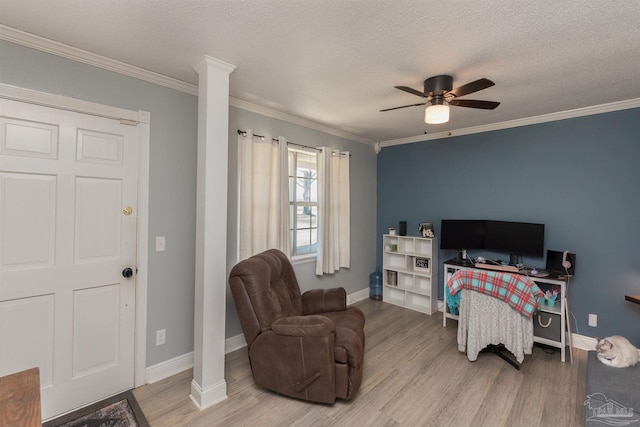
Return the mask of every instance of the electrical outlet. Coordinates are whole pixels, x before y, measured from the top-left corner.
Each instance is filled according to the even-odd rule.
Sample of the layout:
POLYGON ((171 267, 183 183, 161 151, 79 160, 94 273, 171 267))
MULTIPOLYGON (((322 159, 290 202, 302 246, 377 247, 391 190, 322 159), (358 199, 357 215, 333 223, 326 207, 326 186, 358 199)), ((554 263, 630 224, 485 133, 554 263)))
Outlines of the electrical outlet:
POLYGON ((165 344, 166 334, 166 329, 161 329, 163 330, 157 330, 156 333, 156 346, 163 345, 165 344))
POLYGON ((588 325, 591 327, 597 327, 597 315, 595 314, 589 314, 588 319, 588 325))
POLYGON ((166 247, 165 245, 166 241, 165 240, 165 236, 156 236, 156 246, 155 248, 156 252, 160 252, 165 251, 166 247))

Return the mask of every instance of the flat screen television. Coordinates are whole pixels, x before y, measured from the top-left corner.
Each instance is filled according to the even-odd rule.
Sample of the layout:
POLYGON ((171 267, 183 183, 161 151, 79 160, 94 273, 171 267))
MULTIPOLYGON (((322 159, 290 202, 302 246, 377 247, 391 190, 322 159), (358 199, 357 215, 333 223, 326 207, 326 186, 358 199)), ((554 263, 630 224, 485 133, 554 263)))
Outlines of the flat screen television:
POLYGON ((482 220, 450 220, 444 219, 441 221, 440 240, 440 249, 454 249, 460 251, 471 249, 483 249, 485 245, 485 225, 486 221, 482 220))
POLYGON ((500 221, 486 221, 485 249, 508 253, 511 254, 511 263, 514 263, 514 257, 517 261, 517 256, 525 255, 536 257, 543 257, 544 253, 544 224, 518 222, 500 221))

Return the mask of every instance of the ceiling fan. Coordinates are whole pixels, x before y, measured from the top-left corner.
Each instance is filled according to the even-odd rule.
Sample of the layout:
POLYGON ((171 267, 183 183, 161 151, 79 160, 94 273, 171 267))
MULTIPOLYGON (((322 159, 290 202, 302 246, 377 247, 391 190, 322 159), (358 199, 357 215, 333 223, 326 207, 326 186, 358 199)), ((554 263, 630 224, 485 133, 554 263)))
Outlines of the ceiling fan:
POLYGON ((447 122, 449 119, 449 105, 462 107, 493 110, 500 104, 499 102, 479 100, 462 100, 457 98, 488 88, 495 85, 495 83, 485 78, 480 79, 453 89, 453 78, 449 75, 438 75, 424 80, 424 92, 405 86, 394 86, 398 89, 425 98, 425 102, 396 107, 380 110, 382 112, 416 106, 428 105, 425 111, 425 122, 429 124, 438 124, 447 122))

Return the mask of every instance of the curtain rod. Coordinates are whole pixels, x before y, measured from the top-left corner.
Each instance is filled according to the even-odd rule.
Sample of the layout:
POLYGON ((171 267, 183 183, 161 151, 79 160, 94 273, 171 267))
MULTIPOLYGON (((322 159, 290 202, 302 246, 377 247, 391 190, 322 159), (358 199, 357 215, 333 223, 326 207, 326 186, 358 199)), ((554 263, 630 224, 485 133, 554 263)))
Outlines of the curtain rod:
MULTIPOLYGON (((301 144, 294 143, 290 141, 287 141, 287 144, 289 144, 301 147, 318 151, 323 151, 319 148, 305 145, 301 144)), ((247 135, 247 132, 239 129, 238 128, 237 133, 243 137, 247 135)), ((253 136, 258 137, 263 139, 266 138, 264 135, 253 134, 253 136)), ((272 142, 280 142, 278 138, 272 138, 272 142)), ((349 153, 349 157, 351 157, 351 153, 349 153)), ((344 153, 340 154, 344 156, 344 153)))
MULTIPOLYGON (((321 151, 321 149, 316 147, 313 147, 305 145, 294 143, 290 141, 287 141, 287 144, 289 144, 301 147, 318 151, 321 151)), ((246 136, 248 132, 238 129, 237 132, 239 135, 246 136)), ((264 139, 265 137, 266 136, 255 134, 254 132, 253 136, 258 137, 264 139)), ((272 138, 273 143, 274 142, 280 142, 278 138, 272 138)))

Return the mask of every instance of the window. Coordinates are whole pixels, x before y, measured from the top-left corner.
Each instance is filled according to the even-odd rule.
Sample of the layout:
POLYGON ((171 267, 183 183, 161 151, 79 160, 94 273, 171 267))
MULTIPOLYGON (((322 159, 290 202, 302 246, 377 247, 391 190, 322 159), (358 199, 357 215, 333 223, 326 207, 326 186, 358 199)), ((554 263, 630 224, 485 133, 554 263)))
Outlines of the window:
POLYGON ((239 166, 238 187, 239 191, 238 202, 238 258, 244 259, 271 248, 276 248, 287 254, 293 259, 316 259, 316 275, 331 274, 343 267, 348 268, 350 264, 350 228, 349 153, 326 147, 316 149, 291 143, 282 137, 274 138, 254 134, 249 130, 238 132, 238 152, 239 166))
POLYGON ((316 254, 318 246, 318 179, 317 156, 316 152, 309 152, 298 149, 288 148, 289 226, 291 257, 299 257, 316 254))

